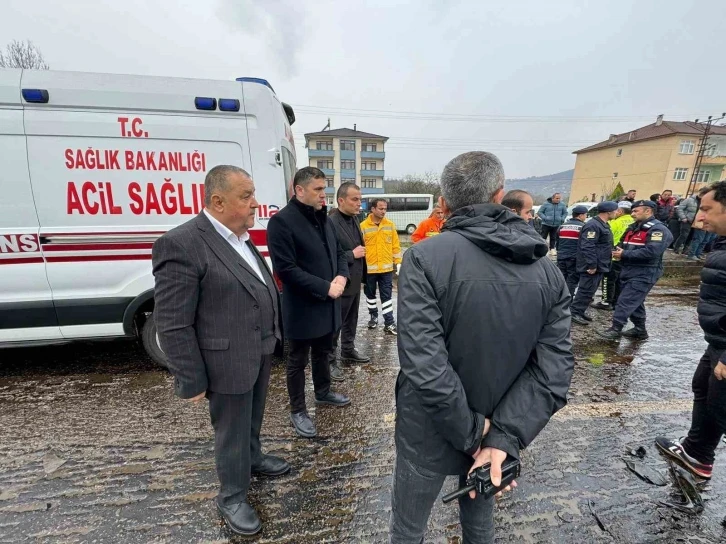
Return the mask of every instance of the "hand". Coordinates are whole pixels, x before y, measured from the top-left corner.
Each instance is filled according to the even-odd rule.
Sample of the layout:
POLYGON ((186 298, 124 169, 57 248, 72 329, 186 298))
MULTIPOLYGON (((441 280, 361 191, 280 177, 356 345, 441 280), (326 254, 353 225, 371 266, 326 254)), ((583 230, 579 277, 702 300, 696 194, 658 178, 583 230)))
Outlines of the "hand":
POLYGON ((354 258, 358 259, 361 258, 365 257, 366 253, 366 250, 364 246, 357 246, 357 247, 353 249, 353 252, 354 258))
POLYGON ((720 381, 726 378, 726 364, 722 363, 723 362, 718 362, 714 370, 714 374, 716 378, 720 381))
POLYGON ((587 273, 591 275, 594 275, 597 271, 596 267, 591 269, 587 269, 587 273))
MULTIPOLYGON (((493 448, 486 447, 480 450, 475 456, 475 461, 470 470, 469 475, 478 468, 488 463, 491 463, 490 472, 492 484, 496 487, 501 486, 502 472, 501 466, 507 456, 506 452, 493 448)), ((507 487, 496 494, 495 497, 500 498, 504 492, 510 491, 518 486, 516 481, 512 481, 507 487)), ((474 499, 477 496, 474 490, 469 493, 470 498, 474 499)))
POLYGON ((612 252, 612 256, 617 259, 619 259, 621 258, 623 253, 623 249, 620 247, 616 247, 612 252))
POLYGON ((333 281, 335 283, 339 284, 343 286, 344 289, 347 284, 348 280, 343 276, 336 276, 333 281))
POLYGON ((329 298, 336 299, 342 295, 344 288, 341 284, 335 282, 331 282, 328 294, 329 298))
POLYGON ((205 391, 192 398, 188 399, 188 401, 196 404, 198 403, 206 397, 206 391, 205 391))

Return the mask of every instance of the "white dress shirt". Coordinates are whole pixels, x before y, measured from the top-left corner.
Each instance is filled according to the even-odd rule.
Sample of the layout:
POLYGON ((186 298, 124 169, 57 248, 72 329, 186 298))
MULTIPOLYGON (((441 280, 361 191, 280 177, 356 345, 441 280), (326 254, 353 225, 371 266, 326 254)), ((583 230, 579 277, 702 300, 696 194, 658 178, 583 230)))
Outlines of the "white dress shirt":
POLYGON ((250 238, 248 231, 239 237, 228 228, 211 215, 205 208, 203 211, 216 230, 233 248, 255 272, 263 283, 266 283, 259 264, 253 251, 246 243, 250 238))

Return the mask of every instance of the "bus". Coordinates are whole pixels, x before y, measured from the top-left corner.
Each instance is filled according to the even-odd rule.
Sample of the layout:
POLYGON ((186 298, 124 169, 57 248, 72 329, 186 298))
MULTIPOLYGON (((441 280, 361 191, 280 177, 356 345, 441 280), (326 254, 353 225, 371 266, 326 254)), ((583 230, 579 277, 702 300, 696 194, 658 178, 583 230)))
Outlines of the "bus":
POLYGON ((386 217, 395 223, 398 232, 405 232, 409 235, 413 233, 420 222, 430 216, 434 207, 433 195, 429 194, 364 194, 362 198, 360 217, 361 221, 365 219, 370 212, 370 203, 375 199, 383 199, 387 201, 388 205, 388 210, 386 217))

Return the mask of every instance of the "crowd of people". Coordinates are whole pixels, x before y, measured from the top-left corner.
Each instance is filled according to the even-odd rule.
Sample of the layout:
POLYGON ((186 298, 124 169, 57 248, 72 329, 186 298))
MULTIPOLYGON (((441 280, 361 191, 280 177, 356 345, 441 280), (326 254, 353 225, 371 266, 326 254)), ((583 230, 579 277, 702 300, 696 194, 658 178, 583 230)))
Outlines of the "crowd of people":
MULTIPOLYGON (((570 334, 572 323, 586 326, 592 320, 585 311, 602 282, 604 299, 594 307, 613 311, 612 327, 598 334, 609 339, 646 337, 644 298, 662 272, 662 256, 674 236, 658 218, 659 203, 649 199, 599 203, 594 218, 586 221, 587 209, 575 207, 569 221, 558 194, 552 197, 543 213, 550 244, 531 225, 533 200, 524 190, 505 193, 502 163, 491 153, 469 152, 452 159, 443 170, 438 206, 416 230, 413 245, 402 255, 396 228, 386 217, 387 201, 373 200, 368 217, 360 224, 361 189, 351 182, 340 185, 336 209, 328 213, 325 203, 326 174, 310 166, 296 172, 291 201, 269 221, 267 234, 271 260, 282 287, 281 297, 268 265, 249 237, 258 205, 252 176, 238 167, 222 164, 209 171, 205 180, 205 208, 197 217, 169 231, 155 243, 152 254, 155 283, 155 321, 178 397, 196 402, 207 399, 215 440, 215 460, 220 486, 216 506, 233 533, 255 535, 263 524, 246 498, 253 473, 279 477, 292 469, 284 459, 262 452, 260 437, 273 353, 284 337, 290 346, 286 364, 291 426, 297 435, 311 440, 318 434, 305 402, 305 367, 311 362, 315 404, 340 408, 352 401, 330 385, 345 379, 335 352, 340 344, 341 361, 369 362, 355 345, 361 289, 365 294, 370 330, 378 328, 378 294, 385 333, 397 337, 400 371, 391 393, 396 397, 395 457, 390 528, 391 543, 421 543, 432 507, 447 475, 458 475, 462 484, 474 469, 489 464, 492 484, 500 486, 502 463, 517 458, 565 403, 574 367, 570 334), (398 271, 398 325, 394 319, 392 289, 398 271), (557 253, 558 263, 547 257, 552 247, 557 253), (622 332, 629 318, 635 327, 622 332)), ((698 309, 710 347, 702 362, 701 388, 695 403, 704 410, 726 405, 721 387, 726 368, 720 361, 726 342, 724 329, 726 260, 713 250, 703 270, 709 280, 698 309)), ((723 425, 695 417, 687 443, 662 441, 661 446, 705 473, 723 425)), ((487 543, 494 541, 493 498, 472 493, 458 499, 464 542, 487 543)), ((701 193, 696 220, 705 231, 726 234, 725 183, 701 193)), ((517 487, 513 481, 498 493, 517 487)))

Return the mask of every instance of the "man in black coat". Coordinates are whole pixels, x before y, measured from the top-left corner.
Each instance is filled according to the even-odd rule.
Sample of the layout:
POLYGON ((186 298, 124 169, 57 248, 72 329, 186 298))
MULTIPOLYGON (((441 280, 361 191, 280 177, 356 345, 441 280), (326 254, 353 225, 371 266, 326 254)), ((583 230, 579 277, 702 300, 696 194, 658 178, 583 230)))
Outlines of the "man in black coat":
POLYGON ((613 246, 613 235, 607 220, 614 218, 618 207, 617 203, 610 201, 604 201, 597 205, 598 215, 586 222, 581 231, 578 242, 577 259, 577 271, 580 275, 577 291, 571 306, 572 322, 582 325, 588 325, 593 319, 585 313, 591 303, 604 274, 610 270, 613 246))
MULTIPOLYGON (((440 234, 405 251, 398 284, 398 349, 401 369, 396 384, 396 459, 393 483, 390 543, 422 543, 430 511, 447 475, 458 475, 461 483, 472 469, 491 462, 492 483, 501 484, 501 466, 507 455, 518 458, 521 450, 533 440, 557 410, 564 406, 574 366, 570 338, 570 293, 556 265, 547 257, 548 247, 526 222, 500 204, 503 196, 504 173, 500 161, 488 152, 469 152, 454 158, 442 171, 440 205, 446 214, 453 212, 440 234)), ((464 542, 493 542, 493 498, 464 496, 459 501, 464 542)))
POLYGON ((588 208, 582 205, 577 205, 572 210, 572 218, 564 223, 560 228, 558 232, 557 251, 557 265, 562 273, 571 294, 574 297, 579 280, 579 275, 577 271, 577 251, 580 233, 584 225, 587 218, 588 208))
POLYGON ((358 218, 361 205, 361 190, 355 183, 347 182, 341 184, 337 192, 337 200, 338 208, 331 211, 329 220, 335 229, 338 240, 345 254, 349 270, 350 280, 341 297, 341 313, 342 325, 340 331, 335 334, 333 341, 334 350, 331 354, 331 379, 343 379, 342 371, 335 363, 335 349, 337 348, 339 337, 341 342, 341 360, 358 363, 365 363, 370 361, 369 357, 361 355, 355 347, 355 339, 359 312, 361 287, 366 271, 365 248, 358 218))
POLYGON ((325 205, 325 174, 317 168, 305 167, 298 171, 293 180, 295 194, 284 208, 270 219, 267 231, 269 248, 274 269, 283 284, 282 302, 283 330, 289 342, 289 354, 287 366, 287 383, 291 406, 291 421, 298 435, 308 438, 316 436, 317 432, 314 424, 307 413, 305 401, 305 368, 310 354, 316 403, 343 407, 351 402, 348 397, 330 390, 329 358, 334 334, 341 326, 340 298, 348 282, 348 268, 345 255, 328 220, 325 205))
POLYGON ((686 437, 680 440, 663 437, 656 438, 656 446, 665 453, 677 459, 700 478, 711 479, 716 448, 726 430, 726 237, 726 182, 722 181, 711 186, 702 199, 697 221, 703 221, 704 229, 720 236, 713 249, 708 255, 701 273, 700 297, 697 310, 700 325, 704 332, 708 346, 695 372, 692 382, 694 397, 691 427, 686 437))

